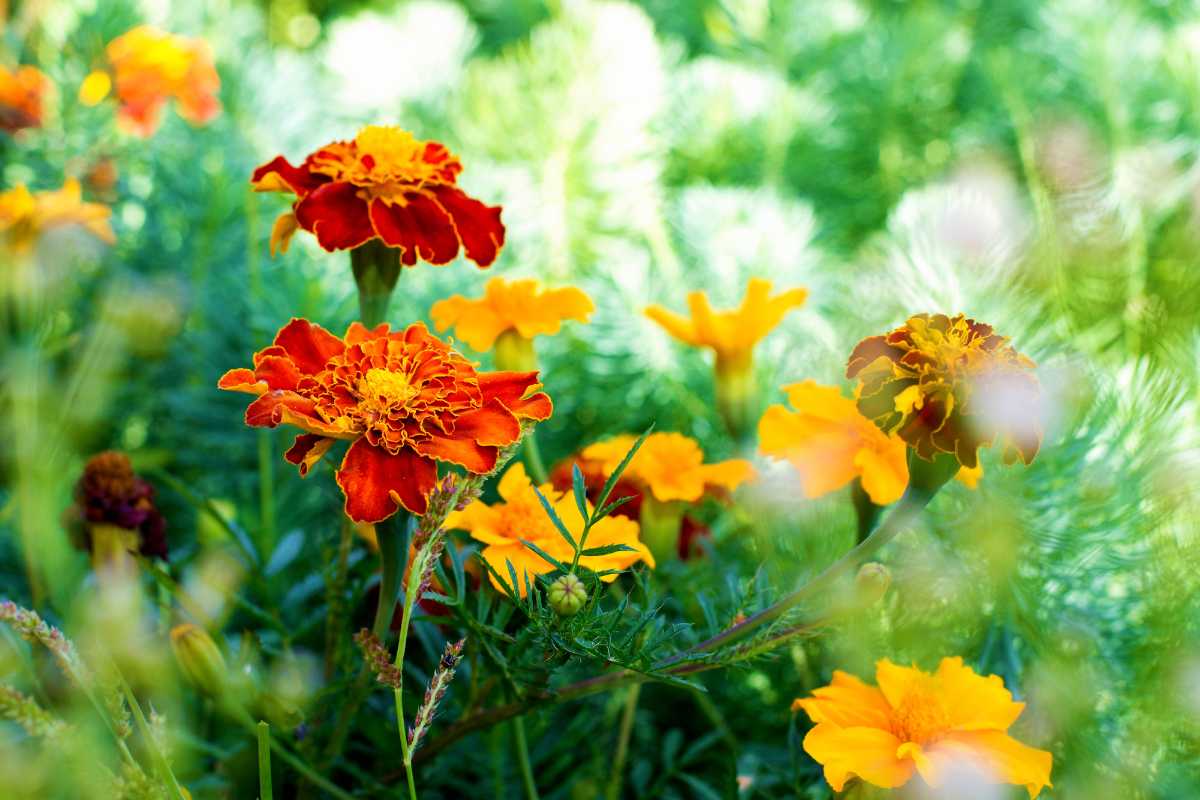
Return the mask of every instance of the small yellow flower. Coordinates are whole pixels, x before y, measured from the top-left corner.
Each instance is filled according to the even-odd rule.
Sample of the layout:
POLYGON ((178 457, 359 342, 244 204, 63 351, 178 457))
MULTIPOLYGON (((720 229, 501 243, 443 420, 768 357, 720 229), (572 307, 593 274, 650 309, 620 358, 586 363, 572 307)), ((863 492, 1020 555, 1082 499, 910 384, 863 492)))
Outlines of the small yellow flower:
MULTIPOLYGON (((517 577, 517 591, 523 598, 526 593, 526 578, 532 584, 535 576, 552 572, 556 568, 521 541, 529 540, 558 561, 570 564, 575 552, 557 530, 542 506, 522 464, 516 463, 505 472, 497 486, 502 502, 490 505, 477 500, 461 511, 451 512, 444 526, 465 530, 484 545, 481 555, 496 573, 491 576, 493 585, 502 590, 509 582, 508 564, 511 563, 517 577), (502 577, 503 584, 497 582, 496 574, 502 577)), ((621 543, 632 549, 599 556, 583 556, 579 565, 596 572, 627 569, 639 560, 655 567, 654 557, 639 538, 639 525, 632 520, 617 516, 601 518, 590 530, 584 546, 588 549, 621 543)), ((551 484, 545 484, 539 488, 577 543, 585 525, 572 493, 555 490, 551 484)), ((605 582, 614 581, 616 574, 602 576, 605 582)))
MULTIPOLYGON (((743 459, 735 459, 709 464, 704 464, 704 453, 696 441, 682 434, 663 432, 648 436, 623 473, 621 479, 644 487, 659 502, 682 501, 693 504, 708 492, 731 492, 754 475, 751 463, 743 459)), ((638 438, 631 435, 620 435, 585 447, 580 456, 586 461, 598 462, 606 478, 616 469, 638 438)))
POLYGON ((107 244, 114 244, 115 236, 110 225, 111 209, 101 204, 83 202, 80 184, 75 178, 68 178, 60 190, 31 193, 23 184, 0 194, 0 231, 6 247, 12 254, 23 255, 31 251, 43 235, 51 229, 74 226, 80 227, 107 244))
POLYGON ((999 676, 979 676, 959 658, 943 658, 935 674, 896 665, 886 658, 876 663, 876 688, 845 672, 835 671, 831 685, 816 689, 811 697, 793 701, 792 711, 803 709, 815 724, 803 741, 805 751, 824 767, 826 780, 835 791, 841 791, 849 778, 856 776, 873 785, 889 789, 904 785, 917 773, 934 788, 956 770, 969 770, 992 783, 1024 785, 1033 799, 1050 783, 1052 754, 1029 747, 1008 736, 1007 731, 1024 709, 1024 703, 1014 702, 999 676))
POLYGON ((501 335, 511 330, 528 341, 538 335, 553 335, 559 332, 563 320, 571 319, 586 323, 594 309, 594 304, 584 292, 574 287, 547 289, 534 279, 507 280, 495 276, 487 282, 483 298, 471 299, 457 294, 434 304, 431 310, 432 319, 439 333, 454 325, 454 334, 474 350, 482 352, 491 349, 501 335))

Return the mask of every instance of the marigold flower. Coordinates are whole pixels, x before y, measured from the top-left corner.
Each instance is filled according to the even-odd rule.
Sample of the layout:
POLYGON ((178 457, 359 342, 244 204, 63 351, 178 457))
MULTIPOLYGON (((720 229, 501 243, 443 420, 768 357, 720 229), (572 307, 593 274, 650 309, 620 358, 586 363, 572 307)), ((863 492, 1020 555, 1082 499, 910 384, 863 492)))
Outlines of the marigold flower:
POLYGON ((167 559, 168 554, 165 520, 154 503, 155 488, 135 473, 128 455, 118 451, 104 451, 88 459, 74 492, 75 503, 68 512, 67 522, 77 546, 89 552, 93 550, 93 526, 109 526, 129 532, 133 549, 142 556, 167 559))
POLYGON ((0 194, 0 233, 4 238, 5 245, 11 253, 21 255, 28 253, 46 232, 53 229, 74 226, 80 227, 107 244, 115 243, 115 236, 109 223, 111 209, 101 204, 83 202, 80 184, 73 178, 68 178, 61 189, 32 193, 22 184, 0 194))
POLYGON ((298 167, 280 156, 254 170, 251 183, 256 191, 292 192, 297 198, 290 211, 277 219, 271 237, 271 251, 285 250, 296 229, 301 228, 314 234, 322 247, 328 251, 354 249, 374 239, 400 251, 400 263, 413 267, 419 259, 435 265, 451 262, 461 251, 481 268, 493 264, 506 238, 499 206, 488 206, 464 193, 456 184, 463 165, 442 143, 418 140, 408 132, 394 126, 367 126, 353 140, 333 142, 306 157, 298 167))
MULTIPOLYGON (((521 463, 515 463, 503 475, 497 488, 502 502, 490 505, 477 501, 447 517, 445 527, 467 530, 472 537, 485 544, 481 555, 494 571, 490 579, 497 589, 504 589, 508 583, 508 563, 512 564, 517 577, 516 591, 524 598, 526 577, 532 585, 535 576, 552 572, 556 568, 521 541, 531 541, 553 558, 569 564, 574 554, 543 508, 521 463), (496 573, 504 580, 503 585, 497 581, 496 573)), ((640 560, 655 567, 654 557, 640 540, 638 523, 623 517, 608 515, 590 528, 586 543, 588 549, 621 543, 632 549, 598 556, 582 556, 579 565, 596 572, 626 569, 640 560)), ((571 493, 555 490, 551 484, 538 487, 578 543, 585 522, 571 493)), ((606 583, 615 580, 615 573, 601 577, 606 583)))
POLYGON ((431 315, 438 332, 455 326, 454 334, 474 350, 482 352, 491 349, 500 335, 510 330, 528 341, 541 334, 552 335, 559 332, 563 320, 572 319, 586 323, 595 306, 585 292, 573 287, 546 289, 535 279, 506 280, 495 276, 486 283, 484 297, 472 300, 457 294, 437 302, 431 307, 431 315))
POLYGON ((1028 465, 1041 447, 1042 431, 1035 416, 1041 396, 1033 362, 1008 345, 1009 339, 995 334, 992 327, 961 315, 919 314, 888 334, 865 339, 856 346, 847 364, 847 378, 859 378, 857 408, 886 433, 896 433, 928 462, 940 453, 952 454, 963 467, 976 468, 978 448, 1002 440, 1005 445, 1004 463, 1012 463, 1018 456, 1028 465))
POLYGON ((152 135, 159 125, 162 111, 169 100, 175 99, 178 114, 192 124, 205 124, 220 113, 221 105, 217 97, 220 87, 220 79, 214 65, 210 49, 205 41, 171 34, 148 26, 138 26, 111 41, 105 50, 113 75, 98 72, 89 75, 80 89, 80 101, 93 106, 106 96, 110 87, 114 85, 119 106, 117 114, 118 124, 125 131, 143 137, 152 135))
POLYGON ((20 66, 12 70, 0 64, 0 128, 11 134, 24 129, 38 127, 42 124, 44 100, 51 87, 49 79, 37 68, 30 66, 20 66))
MULTIPOLYGON (((622 474, 622 478, 645 487, 656 500, 663 502, 679 500, 689 503, 696 502, 707 493, 726 494, 754 476, 750 461, 735 459, 709 464, 704 464, 704 453, 696 441, 682 434, 662 432, 649 434, 622 474)), ((632 435, 619 435, 585 447, 581 454, 584 459, 598 462, 606 477, 612 474, 638 438, 632 435)))
POLYGON ((825 778, 835 791, 841 791, 849 778, 856 776, 877 787, 892 788, 906 784, 916 771, 930 786, 939 786, 954 767, 970 767, 993 782, 1024 785, 1033 799, 1050 781, 1052 754, 1020 744, 1006 733, 1025 707, 1014 701, 998 676, 979 676, 959 658, 943 658, 935 674, 896 665, 886 658, 876 663, 876 688, 845 672, 835 671, 830 685, 814 690, 812 697, 794 700, 793 711, 803 709, 816 724, 802 742, 807 753, 824 766, 825 778))
POLYGON ((479 475, 494 470, 499 449, 520 440, 524 420, 539 421, 549 417, 553 408, 548 396, 538 391, 537 373, 477 372, 473 365, 418 323, 393 333, 385 322, 370 330, 355 321, 342 339, 305 319, 294 319, 278 332, 272 345, 254 354, 254 369, 231 369, 218 382, 219 388, 258 395, 246 410, 246 424, 257 427, 275 427, 284 422, 304 430, 284 456, 305 475, 339 438, 352 441, 337 474, 348 517, 357 522, 379 522, 401 507, 419 515, 425 513, 428 495, 437 482, 437 461, 447 461, 479 475))

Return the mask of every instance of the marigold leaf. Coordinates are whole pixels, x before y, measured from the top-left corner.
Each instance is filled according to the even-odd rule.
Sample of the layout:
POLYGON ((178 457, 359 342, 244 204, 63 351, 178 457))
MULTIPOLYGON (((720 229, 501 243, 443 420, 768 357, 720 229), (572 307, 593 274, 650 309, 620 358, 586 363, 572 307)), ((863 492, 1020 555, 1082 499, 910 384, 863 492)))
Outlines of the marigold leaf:
POLYGON ((579 549, 575 540, 549 501, 535 485, 533 489, 545 511, 560 534, 575 551, 579 549))
POLYGON ((616 543, 592 548, 588 548, 582 551, 581 556, 602 556, 620 552, 632 552, 636 550, 628 545, 620 543, 616 543))
POLYGON ((573 492, 580 514, 581 519, 586 520, 590 519, 587 504, 586 486, 582 472, 577 463, 572 465, 572 476, 573 492))
POLYGON ((534 543, 523 538, 521 542, 527 547, 532 550, 540 557, 548 563, 554 566, 555 568, 564 572, 568 571, 568 567, 560 561, 556 559, 534 543))
MULTIPOLYGON (((653 422, 631 447, 629 451, 607 480, 595 504, 599 507, 603 507, 624 471, 654 428, 653 422)), ((599 519, 601 515, 596 515, 592 521, 599 519)))
POLYGON ((605 505, 596 512, 595 521, 608 516, 617 508, 635 499, 635 495, 626 495, 615 500, 605 505))

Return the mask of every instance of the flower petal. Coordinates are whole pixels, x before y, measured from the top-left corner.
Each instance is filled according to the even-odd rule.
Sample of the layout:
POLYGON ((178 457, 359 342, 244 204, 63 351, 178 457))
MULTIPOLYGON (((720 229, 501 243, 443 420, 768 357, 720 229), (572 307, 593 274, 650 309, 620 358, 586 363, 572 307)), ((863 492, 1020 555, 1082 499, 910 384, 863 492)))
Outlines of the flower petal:
POLYGON ((550 417, 553 410, 552 402, 546 394, 534 391, 542 385, 538 381, 538 372, 493 372, 479 373, 478 378, 479 386, 485 401, 493 398, 497 399, 519 419, 530 419, 542 421, 550 417))
POLYGON ((321 247, 328 251, 354 248, 377 236, 369 216, 367 203, 358 196, 356 187, 350 183, 335 182, 321 185, 303 197, 295 206, 294 210, 299 226, 315 234, 321 247))
POLYGON ((832 723, 840 727, 869 727, 888 729, 891 724, 891 707, 878 688, 867 684, 855 676, 835 669, 831 684, 814 690, 811 697, 795 700, 792 706, 793 711, 803 709, 814 723, 832 723))
POLYGON ((305 433, 297 436, 293 445, 285 454, 285 458, 288 462, 298 465, 301 477, 306 477, 313 465, 319 461, 334 443, 335 439, 320 436, 313 434, 305 433))
POLYGON ((303 374, 308 375, 316 374, 323 369, 330 358, 343 352, 345 348, 344 342, 322 327, 301 318, 294 318, 279 331, 274 340, 274 345, 282 348, 303 374))
POLYGON ((988 730, 953 732, 925 749, 931 774, 924 776, 931 785, 937 785, 956 764, 962 768, 979 770, 994 783, 1005 783, 1025 786, 1031 798, 1035 798, 1043 788, 1052 785, 1050 781, 1053 759, 1051 753, 1024 745, 1001 731, 988 730))
POLYGON ((376 523, 392 515, 401 506, 416 514, 423 514, 427 506, 427 495, 434 488, 437 478, 436 463, 406 448, 397 454, 392 454, 382 448, 371 445, 365 438, 358 438, 349 448, 337 474, 337 482, 345 496, 345 512, 353 521, 376 523))
POLYGON ((272 256, 278 253, 286 253, 292 237, 299 226, 295 213, 289 211, 279 216, 274 223, 270 236, 269 249, 272 256))
POLYGON ((502 208, 498 206, 489 206, 467 195, 455 186, 441 185, 432 189, 437 202, 447 213, 453 221, 453 226, 462 244, 466 257, 482 268, 488 267, 495 261, 505 241, 505 229, 501 219, 502 208))
POLYGON ((414 193, 406 196, 408 203, 408 210, 412 217, 416 230, 417 253, 422 260, 435 265, 445 264, 455 259, 459 251, 459 238, 450 215, 444 208, 426 195, 414 193))
POLYGON ((1003 680, 997 675, 981 676, 964 664, 962 657, 942 658, 936 674, 944 693, 946 707, 951 713, 950 727, 960 730, 1006 730, 1016 721, 1026 704, 1013 701, 1012 695, 1004 686, 1003 680))
POLYGON ((469 437, 460 437, 456 429, 455 435, 443 437, 435 435, 416 444, 416 450, 420 455, 457 464, 476 474, 486 474, 495 468, 498 452, 497 447, 481 445, 469 437))
POLYGON ((896 752, 902 742, 889 731, 871 727, 855 727, 843 728, 831 723, 820 723, 808 732, 803 742, 804 750, 824 767, 826 779, 835 791, 841 791, 849 777, 856 776, 873 785, 885 788, 895 788, 907 783, 915 769, 913 761, 897 759, 896 752))
POLYGON ((244 392, 256 395, 260 395, 268 391, 266 384, 258 379, 254 371, 244 368, 230 369, 219 379, 217 387, 224 390, 244 392))
POLYGON ((295 167, 281 155, 254 170, 251 179, 253 190, 260 192, 275 191, 285 192, 290 191, 301 197, 329 181, 328 176, 312 172, 303 167, 295 167))

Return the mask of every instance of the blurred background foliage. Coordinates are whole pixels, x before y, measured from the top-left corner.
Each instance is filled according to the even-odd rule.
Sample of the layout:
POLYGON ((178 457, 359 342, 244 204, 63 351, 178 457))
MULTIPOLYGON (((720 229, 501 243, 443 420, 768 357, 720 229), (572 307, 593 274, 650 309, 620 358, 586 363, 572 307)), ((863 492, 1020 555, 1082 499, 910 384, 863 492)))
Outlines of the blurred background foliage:
MULTIPOLYGON (((88 573, 86 557, 71 550, 59 520, 85 457, 120 447, 159 488, 176 577, 213 596, 232 652, 274 687, 274 722, 302 750, 338 692, 320 666, 326 616, 356 631, 370 608, 331 607, 325 592, 337 551, 340 497, 326 474, 303 482, 279 457, 289 435, 242 426, 242 400, 215 391, 222 371, 241 364, 293 315, 340 330, 357 312, 347 260, 299 236, 286 256, 268 257, 267 238, 281 200, 249 192, 250 170, 280 152, 294 159, 367 123, 397 123, 460 153, 470 193, 504 205, 510 243, 490 273, 581 285, 598 304, 592 323, 538 341, 544 378, 557 412, 538 432, 551 461, 603 436, 655 426, 696 436, 712 460, 738 454, 715 414, 707 355, 676 345, 640 314, 649 301, 682 310, 686 291, 703 288, 718 305, 735 305, 750 275, 810 288, 810 301, 757 348, 760 406, 783 401, 779 386, 808 378, 838 384, 852 344, 921 311, 962 312, 993 324, 1037 361, 1051 411, 1045 448, 1030 469, 1008 471, 988 457, 981 489, 947 488, 921 526, 887 551, 894 587, 883 604, 827 637, 737 669, 702 676, 705 692, 648 684, 633 719, 626 797, 828 797, 819 769, 798 747, 807 722, 787 708, 837 667, 865 675, 879 656, 928 666, 953 653, 1002 678, 1030 706, 1018 727, 1023 740, 1055 752, 1053 798, 1176 798, 1200 795, 1200 659, 1197 394, 1200 364, 1200 10, 1194 2, 745 0, 345 2, 341 0, 29 0, 9 3, 3 61, 38 64, 60 89, 45 127, 3 142, 3 186, 58 187, 66 174, 82 177, 91 199, 112 204, 117 245, 74 256, 45 251, 52 311, 36 342, 9 338, 4 366, 7 447, 0 448, 0 593, 88 630, 75 598, 88 573), (148 141, 119 137, 74 91, 114 37, 142 21, 208 40, 216 53, 224 115, 199 129, 171 114, 148 141), (116 167, 112 182, 94 180, 101 163, 116 167), (40 566, 31 582, 26 550, 40 566)), ((662 613, 700 636, 814 573, 854 542, 854 516, 845 493, 804 502, 785 471, 762 463, 763 479, 732 510, 706 509, 715 534, 708 558, 662 566, 654 576, 662 613)), ((623 693, 536 712, 528 718, 534 769, 545 798, 591 798, 606 793, 623 693)), ((172 668, 149 654, 141 677, 172 724, 178 772, 197 798, 253 794, 253 742, 193 697, 168 691, 172 668)), ((505 728, 468 739, 419 773, 426 796, 517 796, 518 779, 505 728)), ((405 271, 391 310, 394 323, 426 318, 432 301, 457 291, 475 297, 484 274, 464 262, 405 271)), ((394 757, 371 750, 391 723, 383 694, 337 769, 366 788, 396 781, 394 757)), ((0 726, 0 775, 29 796, 71 796, 70 781, 51 760, 17 760, 18 734, 0 726)), ((359 543, 348 557, 353 599, 372 581, 373 556, 359 543)), ((426 675, 445 634, 424 622, 414 671, 426 675)), ((6 638, 0 666, 18 665, 21 649, 6 638)), ((168 613, 145 650, 162 649, 168 613)))

